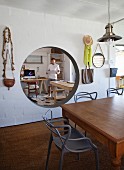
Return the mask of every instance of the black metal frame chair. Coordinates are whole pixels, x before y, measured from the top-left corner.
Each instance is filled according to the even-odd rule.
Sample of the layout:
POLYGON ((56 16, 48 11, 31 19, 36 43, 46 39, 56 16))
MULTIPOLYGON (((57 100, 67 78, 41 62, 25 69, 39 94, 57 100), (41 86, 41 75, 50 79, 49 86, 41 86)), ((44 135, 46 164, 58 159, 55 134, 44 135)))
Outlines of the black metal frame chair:
POLYGON ((113 93, 119 95, 123 95, 123 88, 108 88, 107 91, 107 97, 110 97, 110 94, 113 93))
POLYGON ((76 102, 80 99, 84 98, 88 98, 92 100, 96 100, 97 96, 97 92, 90 92, 92 93, 88 92, 78 92, 78 93, 74 95, 74 101, 76 102))
MULTIPOLYGON (((87 98, 92 100, 96 100, 97 96, 97 92, 78 92, 78 93, 74 95, 74 99, 75 103, 80 99, 87 98)), ((86 135, 86 130, 85 132, 85 137, 86 135)), ((75 127, 76 129, 76 125, 75 123, 75 127)))
POLYGON ((51 132, 48 149, 46 164, 45 170, 48 170, 48 165, 50 154, 52 142, 54 142, 55 146, 61 151, 61 155, 59 163, 59 170, 62 170, 62 167, 64 154, 69 152, 78 153, 78 154, 84 152, 91 150, 93 151, 95 155, 96 165, 96 170, 99 170, 99 161, 98 150, 96 146, 92 143, 91 139, 86 137, 76 129, 72 127, 68 124, 68 120, 64 119, 60 119, 56 120, 48 119, 47 118, 48 113, 50 113, 52 118, 52 116, 51 112, 52 111, 48 110, 43 117, 43 119, 47 127, 50 131, 51 132), (64 121, 64 123, 61 122, 64 121), (58 124, 59 122, 59 126, 58 124))

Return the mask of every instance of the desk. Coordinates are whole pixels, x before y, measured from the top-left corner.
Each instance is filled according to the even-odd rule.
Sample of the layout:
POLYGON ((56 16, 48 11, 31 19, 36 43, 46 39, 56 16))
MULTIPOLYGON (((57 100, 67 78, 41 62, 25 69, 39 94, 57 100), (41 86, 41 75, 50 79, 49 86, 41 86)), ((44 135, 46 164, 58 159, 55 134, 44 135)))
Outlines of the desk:
POLYGON ((43 78, 39 78, 27 79, 21 79, 21 82, 27 83, 28 82, 34 82, 39 81, 40 83, 39 94, 40 92, 40 95, 43 90, 43 85, 44 87, 45 92, 47 92, 47 89, 45 81, 49 79, 44 77, 43 78))
POLYGON ((54 98, 54 102, 56 102, 57 96, 57 87, 58 87, 65 90, 70 91, 71 91, 74 86, 74 83, 69 83, 61 81, 51 81, 50 83, 54 88, 53 87, 54 98))
POLYGON ((89 101, 62 105, 62 111, 63 117, 65 117, 71 120, 88 132, 95 137, 98 141, 107 146, 110 152, 112 160, 112 164, 115 170, 120 170, 121 162, 121 158, 124 154, 124 97, 122 96, 116 96, 116 97, 100 99, 89 101))

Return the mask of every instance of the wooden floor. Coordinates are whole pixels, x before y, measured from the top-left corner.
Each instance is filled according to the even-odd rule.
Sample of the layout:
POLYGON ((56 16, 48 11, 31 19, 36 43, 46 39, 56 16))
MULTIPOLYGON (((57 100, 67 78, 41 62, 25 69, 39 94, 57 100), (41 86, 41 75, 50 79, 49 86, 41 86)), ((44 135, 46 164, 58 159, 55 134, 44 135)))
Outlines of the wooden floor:
MULTIPOLYGON (((45 168, 45 164, 47 152, 48 143, 49 139, 49 132, 43 122, 36 122, 38 123, 34 123, 22 125, 3 128, 0 128, 0 170, 44 170, 45 168)), ((63 170, 73 170, 71 169, 80 170, 95 170, 95 164, 94 157, 93 153, 88 152, 90 153, 85 153, 81 154, 79 162, 76 158, 77 158, 75 154, 70 154, 65 155, 64 159, 63 170)), ((98 147, 99 148, 100 166, 100 170, 112 170, 111 164, 110 161, 110 156, 108 150, 104 146, 99 143, 95 141, 94 141, 98 147)), ((58 151, 54 145, 52 145, 52 148, 49 165, 49 170, 58 170, 58 164, 60 156, 60 152, 58 151)), ((124 170, 124 168, 122 165, 122 170, 124 170)), ((123 160, 123 164, 124 166, 124 162, 123 160)))

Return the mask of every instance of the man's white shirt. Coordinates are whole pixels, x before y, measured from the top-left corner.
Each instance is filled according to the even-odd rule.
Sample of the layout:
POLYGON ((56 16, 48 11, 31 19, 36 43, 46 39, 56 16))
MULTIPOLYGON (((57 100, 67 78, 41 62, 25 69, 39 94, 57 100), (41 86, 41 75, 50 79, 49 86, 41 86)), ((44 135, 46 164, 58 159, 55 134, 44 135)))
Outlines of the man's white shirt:
POLYGON ((57 79, 57 74, 61 72, 60 71, 59 65, 55 63, 56 64, 50 64, 48 67, 48 72, 47 70, 48 76, 48 78, 51 79, 57 79))

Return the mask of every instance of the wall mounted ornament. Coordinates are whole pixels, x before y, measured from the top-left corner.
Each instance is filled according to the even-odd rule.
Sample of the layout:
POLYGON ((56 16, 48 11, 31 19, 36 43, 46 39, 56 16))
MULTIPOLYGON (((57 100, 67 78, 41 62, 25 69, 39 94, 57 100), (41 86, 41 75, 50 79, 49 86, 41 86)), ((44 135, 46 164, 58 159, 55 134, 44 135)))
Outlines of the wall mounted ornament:
POLYGON ((91 45, 93 44, 93 40, 91 36, 89 35, 85 35, 83 38, 84 46, 85 44, 84 51, 84 61, 85 69, 82 69, 82 83, 85 84, 89 84, 93 82, 93 80, 94 70, 90 68, 92 65, 92 52, 91 45))
POLYGON ((96 45, 96 48, 92 58, 93 62, 93 64, 96 68, 100 68, 104 65, 105 61, 105 58, 101 47, 99 43, 96 45), (100 52, 96 52, 98 47, 99 47, 100 52))
POLYGON ((3 65, 4 69, 3 67, 3 82, 6 87, 8 87, 8 91, 10 88, 10 87, 14 86, 15 82, 14 73, 15 68, 14 70, 13 52, 13 44, 11 38, 11 33, 9 28, 8 27, 5 27, 4 31, 3 29, 3 47, 2 51, 3 65))
POLYGON ((84 62, 85 66, 90 66, 91 68, 92 64, 92 48, 91 47, 93 43, 93 40, 91 36, 89 35, 85 35, 83 38, 84 46, 85 44, 84 51, 84 62))

